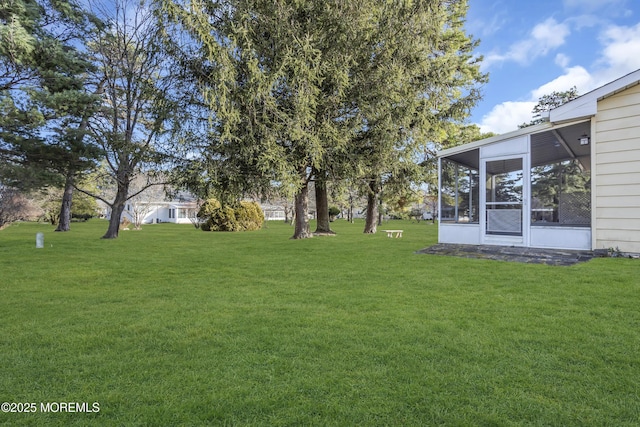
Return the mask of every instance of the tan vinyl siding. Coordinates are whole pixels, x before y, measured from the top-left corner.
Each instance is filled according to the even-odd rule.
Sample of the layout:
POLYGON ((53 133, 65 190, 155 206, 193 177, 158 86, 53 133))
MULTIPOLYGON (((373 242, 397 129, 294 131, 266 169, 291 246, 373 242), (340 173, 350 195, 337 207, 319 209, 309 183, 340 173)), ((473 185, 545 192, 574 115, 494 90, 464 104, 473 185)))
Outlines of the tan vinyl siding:
POLYGON ((594 227, 595 249, 614 247, 626 252, 640 253, 640 85, 636 85, 617 94, 599 101, 595 124, 595 177, 595 223, 594 227))
POLYGON ((602 164, 598 165, 597 169, 597 173, 602 175, 606 175, 618 173, 633 173, 638 172, 637 167, 633 162, 629 162, 621 165, 612 163, 606 164, 602 164))
POLYGON ((629 206, 630 200, 629 202, 626 200, 638 195, 636 186, 630 185, 622 185, 606 186, 597 184, 596 195, 599 199, 605 200, 610 197, 615 196, 621 196, 626 198, 622 203, 617 206, 621 206, 619 207, 629 206))
POLYGON ((626 173, 615 173, 603 174, 598 177, 598 186, 615 186, 624 184, 625 185, 630 186, 629 190, 633 193, 637 185, 640 184, 640 172, 626 173), (624 176, 624 180, 622 183, 620 177, 622 175, 624 176))

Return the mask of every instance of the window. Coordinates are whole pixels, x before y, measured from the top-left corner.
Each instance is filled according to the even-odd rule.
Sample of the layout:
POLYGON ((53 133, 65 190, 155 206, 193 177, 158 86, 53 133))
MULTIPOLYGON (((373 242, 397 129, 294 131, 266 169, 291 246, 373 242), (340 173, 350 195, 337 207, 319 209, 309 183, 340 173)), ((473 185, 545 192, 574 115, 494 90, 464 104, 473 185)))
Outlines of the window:
POLYGON ((578 160, 567 160, 560 162, 533 167, 531 171, 531 225, 591 226, 591 197, 590 172, 583 170, 578 160))
POLYGON ((182 218, 181 219, 187 218, 187 210, 185 209, 178 209, 178 218, 182 218))
POLYGON ((441 190, 441 208, 440 219, 445 222, 468 223, 479 223, 479 174, 477 169, 465 166, 446 159, 442 159, 441 190))
POLYGON ((170 219, 174 219, 176 214, 175 213, 175 209, 169 209, 169 217, 170 219))

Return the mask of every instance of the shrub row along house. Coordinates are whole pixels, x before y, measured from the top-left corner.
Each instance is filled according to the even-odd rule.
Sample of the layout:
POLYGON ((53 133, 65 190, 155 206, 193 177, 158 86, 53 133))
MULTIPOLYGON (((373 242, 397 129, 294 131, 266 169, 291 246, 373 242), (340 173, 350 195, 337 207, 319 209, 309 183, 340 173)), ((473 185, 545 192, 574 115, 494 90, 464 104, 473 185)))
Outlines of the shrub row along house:
POLYGON ((481 245, 499 245, 582 250, 611 249, 629 253, 640 253, 640 69, 549 111, 548 122, 441 151, 438 155, 439 181, 439 242, 481 245))

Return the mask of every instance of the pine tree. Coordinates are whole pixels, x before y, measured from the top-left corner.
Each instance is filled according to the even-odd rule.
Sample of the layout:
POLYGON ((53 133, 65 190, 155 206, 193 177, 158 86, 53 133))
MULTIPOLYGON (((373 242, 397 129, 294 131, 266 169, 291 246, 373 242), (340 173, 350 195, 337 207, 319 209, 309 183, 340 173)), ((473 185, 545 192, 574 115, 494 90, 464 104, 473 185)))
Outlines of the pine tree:
POLYGON ((43 1, 18 0, 0 4, 0 46, 0 107, 3 113, 0 117, 0 179, 4 184, 28 190, 51 186, 66 186, 60 213, 61 219, 57 231, 69 230, 73 185, 77 175, 93 167, 98 151, 85 141, 86 120, 95 109, 95 99, 87 90, 85 77, 92 66, 81 51, 84 38, 87 34, 101 27, 101 22, 74 3, 65 1, 43 1))
POLYGON ((321 183, 338 170, 346 178, 364 179, 377 198, 382 175, 410 169, 412 154, 424 138, 439 132, 440 122, 462 119, 479 96, 476 85, 485 80, 472 53, 475 44, 462 28, 467 1, 376 2, 368 0, 334 0, 321 2, 237 0, 182 3, 168 0, 163 2, 163 14, 193 41, 184 51, 190 77, 195 79, 211 112, 211 142, 199 152, 213 166, 208 172, 236 183, 255 183, 258 176, 295 191, 296 225, 293 238, 311 237, 307 214, 309 182, 314 178, 321 183))

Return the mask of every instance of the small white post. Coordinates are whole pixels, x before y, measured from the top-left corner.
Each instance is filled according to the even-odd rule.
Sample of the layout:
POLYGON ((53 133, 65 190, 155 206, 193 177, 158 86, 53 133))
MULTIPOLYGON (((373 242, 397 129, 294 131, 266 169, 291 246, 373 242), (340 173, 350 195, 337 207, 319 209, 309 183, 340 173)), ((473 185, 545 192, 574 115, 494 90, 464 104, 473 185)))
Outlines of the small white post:
POLYGON ((44 248, 44 234, 41 232, 40 232, 36 234, 36 248, 44 248))

